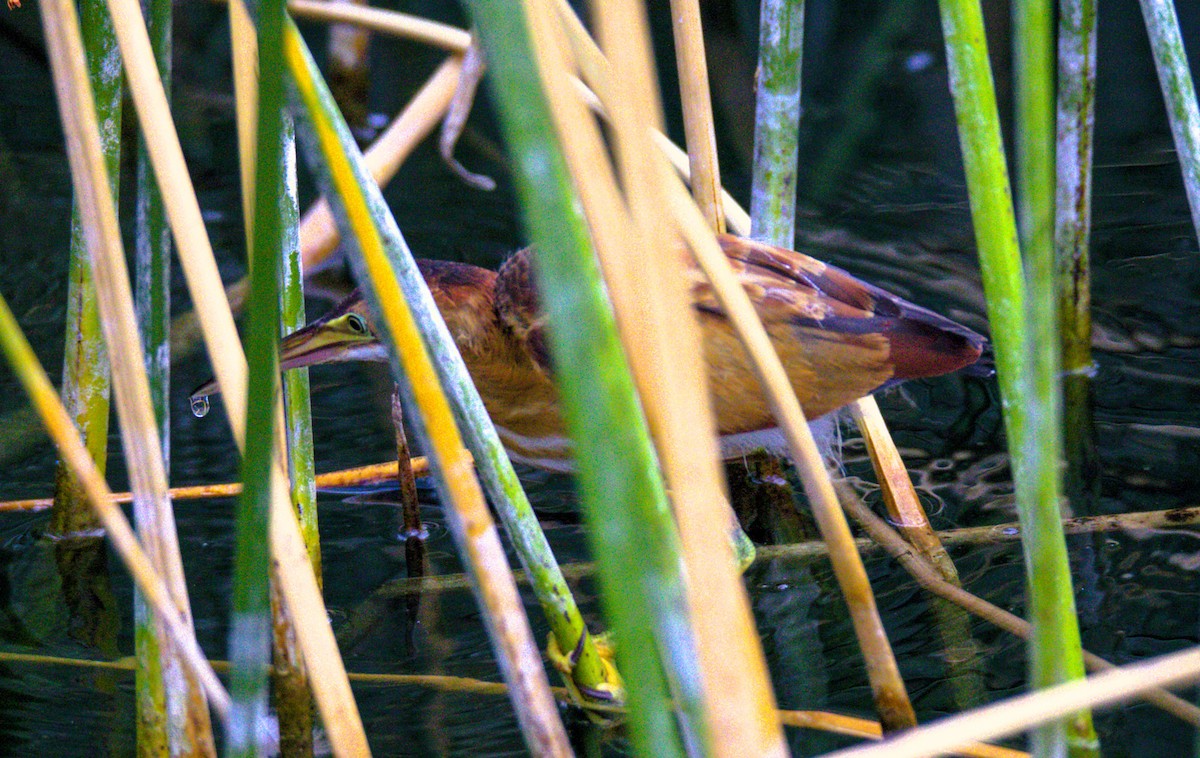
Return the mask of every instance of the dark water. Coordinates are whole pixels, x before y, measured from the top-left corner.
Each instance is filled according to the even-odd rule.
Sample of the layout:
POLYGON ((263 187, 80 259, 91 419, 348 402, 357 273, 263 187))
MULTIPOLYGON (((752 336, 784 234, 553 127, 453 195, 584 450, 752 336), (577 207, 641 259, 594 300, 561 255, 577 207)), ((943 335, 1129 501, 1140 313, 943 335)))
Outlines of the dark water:
MULTIPOLYGON (((1098 431, 1104 480, 1097 513, 1192 506, 1200 461, 1200 265, 1137 8, 1102 2, 1094 248, 1098 431)), ((802 185, 807 196, 803 236, 854 235, 819 253, 859 275, 982 331, 987 330, 933 4, 847 2, 809 2, 802 185), (861 103, 843 100, 890 9, 882 72, 861 103)), ((27 2, 24 10, 0 16, 0 287, 53 377, 60 373, 70 192, 35 7, 27 2)), ((1196 642, 1200 545, 1190 530, 1139 531, 1071 538, 1079 610, 1087 648, 1120 664, 1175 650, 1196 642)), ((944 529, 1016 520, 994 382, 965 376, 909 384, 880 398, 936 527, 944 529)), ((0 647, 9 652, 111 660, 132 653, 131 585, 114 558, 84 593, 61 579, 54 544, 43 539, 47 515, 0 515, 0 647), (66 600, 82 596, 99 612, 72 617, 66 600)), ((870 693, 845 609, 826 562, 762 561, 746 574, 781 707, 871 715, 870 693)), ((460 154, 467 165, 500 178, 501 190, 489 195, 462 187, 423 145, 387 191, 395 214, 416 255, 494 265, 523 241, 504 167, 495 157, 496 125, 485 107, 476 114, 460 154)), ((230 282, 244 273, 225 27, 217 7, 180 6, 176 99, 180 131, 224 275, 230 282)), ((133 744, 132 675, 73 667, 0 662, 0 754, 129 754, 133 744)), ((1024 644, 980 621, 968 623, 978 653, 952 678, 934 607, 896 563, 874 555, 867 564, 904 677, 921 721, 1024 690, 1024 644)), ((504 699, 387 685, 358 685, 355 692, 377 755, 522 755, 516 724, 504 699)), ((388 599, 380 622, 342 652, 351 671, 448 674, 494 680, 499 678, 472 597, 465 590, 425 595, 415 617, 403 598, 388 599)), ((345 629, 383 584, 406 573, 395 505, 387 494, 323 494, 320 501, 326 595, 334 628, 345 629)), ((318 471, 386 460, 393 445, 385 407, 389 380, 371 367, 334 367, 312 371, 318 471)), ((706 7, 725 180, 744 199, 756 3, 710 2, 706 7)), ((225 657, 233 533, 231 500, 178 503, 177 518, 200 642, 213 658, 225 657)), ((238 463, 219 406, 203 420, 189 414, 186 393, 209 375, 205 358, 180 359, 173 378, 172 481, 176 484, 231 481, 238 463)), ((1173 756, 1191 750, 1191 730, 1149 706, 1131 705, 1099 716, 1106 755, 1173 756)), ((1003 544, 959 547, 951 551, 967 588, 1016 613, 1023 613, 1020 548, 1003 544)), ((17 429, 0 436, 0 499, 49 495, 55 455, 39 433, 17 429)), ((526 471, 525 481, 563 563, 587 559, 569 479, 526 471)), ((439 59, 416 45, 378 40, 371 108, 393 112, 439 59)), ((431 491, 423 490, 432 571, 444 575, 462 570, 431 491)), ((797 731, 790 736, 796 754, 815 754, 849 741, 797 731)), ((0 415, 18 413, 26 403, 10 373, 0 370, 0 415)), ((847 473, 871 480, 860 440, 845 429, 847 473)), ((460 23, 454 7, 409 1, 402 8, 460 23)), ((1008 7, 988 5, 989 31, 1003 41, 1008 7)), ((110 446, 110 481, 126 487, 115 429, 110 446)), ((594 582, 576 584, 585 613, 598 622, 594 582)), ((1196 30, 1200 4, 1180 4, 1185 29, 1196 30)), ((998 79, 1006 92, 1005 43, 996 41, 998 79)), ((529 613, 539 640, 548 631, 531 601, 529 613)), ((666 1, 651 3, 660 38, 666 1)), ((176 309, 187 307, 181 277, 177 277, 176 309)), ((624 743, 613 736, 604 750, 619 753, 624 743)), ((670 88, 670 56, 659 63, 670 88)), ((673 102, 667 116, 678 133, 673 102)), ((328 306, 313 300, 310 315, 328 306)))

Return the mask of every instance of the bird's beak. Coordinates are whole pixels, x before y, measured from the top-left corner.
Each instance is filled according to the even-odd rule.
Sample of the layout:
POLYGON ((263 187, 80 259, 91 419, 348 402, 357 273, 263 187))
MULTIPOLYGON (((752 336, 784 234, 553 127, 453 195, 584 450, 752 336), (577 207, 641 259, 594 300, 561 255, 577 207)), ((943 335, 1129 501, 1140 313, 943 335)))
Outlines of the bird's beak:
MULTIPOLYGON (((283 339, 280 345, 280 370, 286 370, 319 364, 371 360, 386 360, 384 349, 361 316, 355 313, 342 313, 314 321, 283 339)), ((219 392, 220 388, 215 377, 197 388, 190 396, 193 401, 219 392)))

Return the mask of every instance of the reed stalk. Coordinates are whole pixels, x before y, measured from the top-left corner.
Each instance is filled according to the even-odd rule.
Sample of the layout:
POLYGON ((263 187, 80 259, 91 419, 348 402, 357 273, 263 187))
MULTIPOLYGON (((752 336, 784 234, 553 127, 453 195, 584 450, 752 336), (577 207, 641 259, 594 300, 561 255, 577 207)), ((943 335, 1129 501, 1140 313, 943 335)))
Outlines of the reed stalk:
POLYGON ((790 249, 794 245, 796 184, 798 167, 804 20, 804 0, 761 0, 759 53, 750 211, 751 220, 750 237, 790 249))
POLYGON ((685 139, 688 147, 692 195, 711 228, 718 233, 725 231, 725 218, 722 208, 721 182, 718 162, 707 66, 698 0, 671 0, 671 16, 684 119, 685 139))
MULTIPOLYGON (((601 170, 607 156, 597 125, 565 77, 544 65, 554 59, 544 56, 542 74, 561 139, 587 214, 623 341, 662 468, 679 531, 687 579, 687 603, 702 677, 697 686, 675 682, 677 701, 683 686, 693 686, 698 712, 690 718, 711 730, 705 737, 715 755, 786 753, 781 731, 773 718, 774 700, 750 608, 727 535, 712 525, 736 522, 727 501, 697 322, 685 285, 685 260, 667 253, 680 245, 676 231, 661 221, 666 194, 675 179, 650 140, 647 127, 661 131, 662 118, 645 13, 640 3, 623 0, 595 5, 595 22, 619 95, 609 106, 615 173, 601 170)), ((691 163, 706 175, 693 174, 693 190, 701 193, 700 214, 707 208, 706 226, 722 221, 718 187, 713 132, 696 9, 677 4, 674 15, 683 22, 676 47, 687 67, 681 73, 691 163)), ((559 26, 547 3, 540 4, 545 22, 533 26, 535 44, 540 46, 551 33, 538 30, 559 26)))
MULTIPOLYGON (((312 754, 313 716, 309 682, 298 645, 295 627, 276 577, 270 591, 273 666, 270 670, 272 699, 279 726, 279 746, 283 754, 299 756, 312 754)), ((317 585, 321 586, 320 553, 312 459, 312 432, 307 369, 298 369, 282 378, 289 493, 317 585)), ((230 27, 233 57, 244 220, 248 249, 255 247, 253 220, 257 148, 258 49, 254 26, 241 2, 230 5, 230 27)), ((284 112, 280 137, 283 157, 282 174, 286 179, 274 204, 278 210, 283 258, 279 292, 282 336, 305 323, 300 252, 298 243, 294 127, 291 115, 284 112)))
POLYGON ((284 136, 283 23, 286 17, 282 0, 260 0, 256 4, 258 71, 254 164, 252 213, 247 218, 253 240, 247 348, 249 368, 245 447, 242 465, 243 492, 236 513, 236 536, 229 643, 233 705, 227 734, 226 755, 253 757, 263 752, 261 724, 267 719, 273 627, 271 612, 269 529, 275 447, 283 441, 275 439, 279 373, 277 360, 280 316, 279 276, 283 241, 281 198, 285 196, 283 140, 284 136))
MULTIPOLYGON (((848 485, 839 482, 839 495, 844 507, 871 538, 876 546, 884 549, 913 577, 922 588, 1009 633, 1026 641, 1032 639, 1032 625, 1023 619, 945 580, 937 569, 925 558, 915 553, 907 542, 902 538, 884 521, 867 508, 848 485)), ((1144 700, 1190 724, 1200 725, 1200 708, 1176 696, 1162 690, 1153 690, 1146 693, 1144 700)), ((1090 671, 1102 671, 1114 668, 1113 664, 1094 654, 1084 651, 1084 661, 1090 671)))
MULTIPOLYGON (((995 353, 1018 506, 1025 536, 1024 547, 1029 611, 1035 631, 1030 648, 1031 686, 1039 687, 1076 677, 1083 669, 1067 552, 1061 526, 1060 502, 1053 496, 1058 460, 1057 427, 1046 431, 1041 394, 1034 391, 1045 386, 1045 373, 1037 383, 1030 378, 1035 365, 1045 368, 1045 356, 1033 355, 1024 274, 1021 261, 980 5, 976 0, 942 0, 940 6, 948 59, 951 89, 954 99, 995 353)), ((1039 216, 1046 229, 1048 235, 1049 216, 1039 216)), ((1080 719, 1079 735, 1089 732, 1080 719)), ((1036 313, 1044 313, 1044 303, 1036 313)))
MULTIPOLYGON (((133 507, 151 561, 166 579, 174 610, 183 617, 184 633, 190 633, 189 606, 173 516, 167 496, 166 474, 138 336, 129 279, 91 92, 74 6, 67 1, 43 8, 44 33, 52 52, 54 81, 68 147, 72 178, 88 253, 91 260, 101 326, 110 355, 114 356, 114 385, 123 446, 134 496, 133 507)), ((180 659, 180 650, 169 648, 165 629, 159 631, 159 647, 163 652, 161 661, 173 751, 206 754, 213 752, 211 727, 203 690, 180 659)))
MULTIPOLYGON (((291 503, 295 511, 312 570, 319 587, 323 585, 314 462, 313 424, 311 415, 309 373, 306 367, 287 372, 282 379, 291 503)), ((291 756, 311 755, 313 749, 313 714, 307 674, 300 651, 295 644, 294 625, 275 583, 272 599, 274 639, 273 701, 280 720, 281 753, 291 756)), ((294 122, 290 113, 285 113, 283 133, 285 190, 279 198, 284 253, 280 286, 281 338, 303 326, 306 321, 303 286, 303 268, 298 236, 298 208, 294 122)))
MULTIPOLYGON (((1065 539, 1061 525, 1063 512, 1062 491, 1061 363, 1055 285, 1054 217, 1055 191, 1055 147, 1053 7, 1050 0, 1020 0, 1014 4, 1014 65, 1016 116, 1017 221, 1020 244, 1025 263, 1028 312, 1027 328, 1031 375, 1026 385, 1029 439, 1020 440, 1028 456, 1025 471, 1013 470, 1024 480, 1027 520, 1037 527, 1024 544, 1035 631, 1030 665, 1032 685, 1039 688, 1085 676, 1085 670, 1065 539)), ((1045 725, 1033 734, 1033 754, 1040 756, 1061 755, 1064 750, 1073 756, 1098 756, 1098 742, 1089 712, 1081 712, 1068 721, 1045 725)))
MULTIPOLYGON (((63 393, 67 407, 81 431, 88 448, 101 471, 106 469, 111 389, 109 357, 104 343, 91 266, 86 246, 80 208, 77 200, 72 210, 70 255, 63 374, 63 393)), ((100 0, 81 2, 79 17, 89 77, 93 89, 110 192, 115 204, 119 195, 121 132, 121 90, 123 77, 111 22, 100 0)), ((77 481, 71 477, 68 467, 60 461, 55 474, 55 505, 48 528, 51 533, 64 536, 93 532, 98 525, 77 481)))
MULTIPOLYGON (((170 476, 170 275, 171 258, 170 237, 161 196, 155 184, 143 136, 139 135, 137 145, 135 239, 135 306, 150 393, 160 439, 165 473, 170 476)), ((135 681, 138 751, 141 756, 158 756, 169 743, 166 703, 162 677, 161 655, 150 609, 142 593, 135 589, 134 598, 135 646, 139 666, 135 681)), ((169 98, 172 67, 172 6, 170 0, 150 0, 143 8, 160 77, 169 98)))
MULTIPOLYGON (((954 563, 929 521, 898 450, 889 432, 874 397, 869 396, 856 401, 849 407, 866 444, 889 517, 912 548, 935 568, 942 579, 951 585, 961 587, 961 581, 954 563)), ((933 602, 934 623, 945 650, 944 660, 957 707, 964 710, 984 702, 986 689, 978 670, 979 646, 972 637, 969 617, 965 611, 940 598, 933 602)))
MULTIPOLYGON (((402 291, 397 272, 410 281, 421 280, 410 255, 397 254, 407 248, 344 123, 332 104, 332 99, 293 23, 288 28, 285 42, 286 60, 305 118, 305 150, 348 240, 354 244, 352 263, 391 346, 395 379, 407 404, 421 412, 414 417, 414 428, 435 450, 436 480, 444 502, 453 504, 449 525, 464 559, 474 576, 479 600, 501 671, 512 686, 512 700, 528 746, 535 752, 566 755, 571 752, 548 690, 548 684, 491 518, 446 398, 439 387, 436 370, 408 300, 423 303, 422 326, 428 334, 434 332, 432 300, 422 283, 423 299, 402 291)), ((439 316, 442 336, 451 344, 439 316)))
POLYGON ((1141 0, 1141 5, 1159 78, 1193 221, 1194 229, 1200 243, 1200 112, 1173 0, 1141 0))
MULTIPOLYGON (((891 728, 901 728, 916 722, 879 616, 861 561, 853 549, 853 542, 811 433, 781 365, 745 293, 729 271, 729 265, 695 205, 686 201, 686 193, 676 180, 664 179, 669 206, 680 230, 751 355, 775 415, 785 433, 792 457, 801 473, 824 537, 837 547, 833 549, 835 570, 849 605, 883 721, 891 728)), ((597 93, 606 113, 617 99, 607 62, 567 5, 556 3, 581 72, 597 93)), ((723 203, 731 227, 736 233, 747 234, 750 217, 728 196, 723 203)), ((652 137, 682 173, 684 162, 682 152, 651 130, 652 137)), ((586 165, 597 166, 595 159, 586 165)))
POLYGON ((1099 494, 1100 470, 1093 414, 1095 365, 1091 353, 1092 324, 1091 313, 1090 240, 1096 72, 1096 0, 1060 0, 1058 30, 1057 126, 1055 221, 1056 289, 1058 304, 1058 328, 1061 350, 1065 474, 1064 490, 1076 516, 1094 512, 1099 494))

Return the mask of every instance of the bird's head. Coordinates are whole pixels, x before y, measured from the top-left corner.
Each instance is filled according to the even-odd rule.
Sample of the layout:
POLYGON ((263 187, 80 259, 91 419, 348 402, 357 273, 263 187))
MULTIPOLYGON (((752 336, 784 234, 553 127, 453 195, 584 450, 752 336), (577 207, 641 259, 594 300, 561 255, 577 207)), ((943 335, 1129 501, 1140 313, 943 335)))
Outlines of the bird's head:
MULTIPOLYGON (((280 369, 284 370, 322 364, 356 361, 385 361, 387 357, 385 349, 379 339, 366 303, 359 291, 356 290, 327 314, 284 338, 280 345, 280 369)), ((220 390, 215 378, 196 388, 190 397, 194 400, 214 394, 220 390)))

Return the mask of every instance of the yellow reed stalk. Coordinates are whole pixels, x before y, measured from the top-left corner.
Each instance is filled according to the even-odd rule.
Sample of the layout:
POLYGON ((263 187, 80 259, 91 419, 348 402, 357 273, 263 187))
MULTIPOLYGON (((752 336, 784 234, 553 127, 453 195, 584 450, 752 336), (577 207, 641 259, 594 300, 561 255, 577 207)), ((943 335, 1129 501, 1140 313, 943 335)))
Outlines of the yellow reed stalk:
POLYGON ((233 72, 235 105, 244 226, 248 250, 253 249, 252 239, 254 198, 253 193, 257 146, 256 142, 258 87, 258 56, 257 37, 254 26, 243 4, 239 2, 229 4, 229 18, 233 72))
POLYGON ((860 399, 851 405, 851 411, 866 443, 888 511, 903 536, 933 564, 947 581, 958 584, 958 574, 953 562, 932 527, 915 491, 907 470, 893 441, 874 398, 869 396, 860 399))
POLYGON ((452 52, 462 54, 469 45, 469 35, 467 31, 412 15, 399 12, 340 3, 329 3, 324 0, 289 0, 287 7, 292 17, 358 25, 379 32, 408 39, 452 52))
MULTIPOLYGON (((722 205, 727 226, 730 232, 742 236, 749 236, 751 227, 751 220, 748 212, 738 204, 735 198, 728 191, 722 190, 722 205)), ((691 181, 688 155, 661 132, 654 131, 652 136, 656 144, 684 181, 691 181)))
MULTIPOLYGON (((228 419, 239 448, 244 444, 247 368, 191 183, 146 32, 144 21, 136 0, 108 0, 129 78, 131 91, 166 208, 189 289, 222 392, 228 419)), ((271 543, 280 568, 281 587, 296 621, 299 642, 311 671, 315 697, 335 750, 367 753, 365 735, 292 508, 287 497, 287 475, 278 455, 272 473, 271 543)))
MULTIPOLYGON (((168 499, 165 466, 135 317, 130 281, 108 177, 75 8, 71 2, 56 2, 43 8, 45 34, 52 53, 52 70, 67 143, 73 184, 87 251, 91 261, 101 325, 111 358, 120 429, 134 497, 134 505, 149 560, 162 576, 183 620, 191 618, 186 585, 172 511, 168 499)), ((158 634, 167 696, 186 714, 184 723, 172 725, 182 730, 176 749, 215 754, 208 707, 200 686, 173 652, 170 639, 161 628, 158 634)))
MULTIPOLYGON (((645 124, 659 122, 656 96, 647 88, 624 101, 638 100, 641 111, 621 108, 616 119, 617 153, 634 222, 625 214, 597 127, 573 91, 562 70, 544 72, 544 82, 564 147, 590 224, 621 331, 667 477, 688 561, 689 597, 705 681, 710 682, 708 704, 712 738, 718 754, 740 750, 766 755, 783 749, 782 734, 769 716, 774 707, 763 657, 728 541, 710 525, 729 521, 711 415, 696 410, 708 408, 697 328, 682 285, 682 260, 669 252, 678 246, 671 233, 660 238, 657 159, 646 136, 645 124), (647 298, 646 280, 654 281, 659 298, 647 298), (646 252, 638 258, 630 254, 642 244, 646 252)), ((644 28, 613 37, 640 41, 629 71, 612 81, 653 81, 644 75, 649 66, 644 28)), ((539 43, 561 34, 554 19, 545 18, 546 4, 531 4, 531 18, 552 31, 532 34, 539 43)), ((632 9, 605 6, 597 16, 611 22, 610 13, 629 20, 632 9)))
POLYGON ((1200 679, 1200 647, 1191 647, 1179 652, 1161 656, 1020 696, 1006 699, 961 715, 944 718, 930 725, 917 728, 873 746, 859 747, 828 754, 828 758, 918 758, 956 752, 967 742, 985 740, 1010 735, 1078 712, 1123 702, 1153 688, 1187 684, 1200 679))
POLYGON ((687 243, 712 284, 714 291, 751 357, 773 413, 788 443, 790 453, 809 498, 822 535, 829 545, 831 563, 850 610, 852 621, 862 650, 881 719, 891 728, 915 725, 915 716, 884 629, 867 575, 812 434, 782 366, 747 296, 729 269, 727 260, 681 186, 669 194, 669 203, 687 243))
POLYGON ((692 196, 712 229, 719 233, 725 231, 725 219, 722 207, 722 188, 717 158, 715 130, 713 122, 706 58, 698 0, 671 0, 671 14, 689 160, 692 196))

